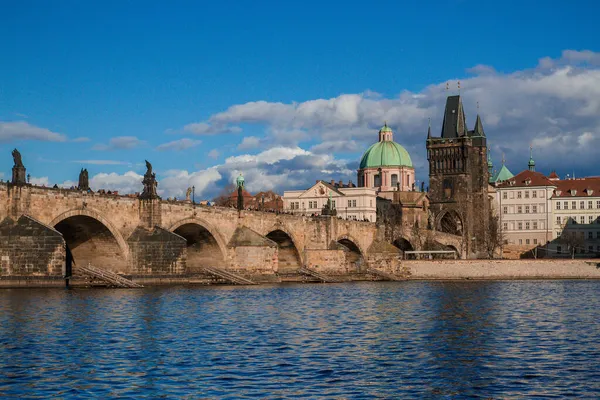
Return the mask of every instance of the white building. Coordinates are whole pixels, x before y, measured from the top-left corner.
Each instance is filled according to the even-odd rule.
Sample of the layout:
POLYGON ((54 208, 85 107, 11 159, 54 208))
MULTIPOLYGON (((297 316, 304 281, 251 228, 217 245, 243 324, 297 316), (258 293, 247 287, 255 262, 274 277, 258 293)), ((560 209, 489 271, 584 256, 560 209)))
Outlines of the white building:
POLYGON ((333 207, 336 209, 337 216, 346 219, 376 221, 376 188, 356 187, 351 184, 345 185, 333 182, 329 183, 319 180, 310 189, 300 190, 284 191, 283 200, 284 211, 305 215, 320 215, 329 198, 331 198, 333 207))
POLYGON ((556 187, 552 199, 552 240, 549 246, 559 254, 570 254, 570 245, 575 247, 575 254, 591 256, 600 255, 600 177, 560 180, 555 181, 556 187), (565 233, 578 235, 577 240, 560 240, 565 233))
POLYGON ((551 181, 541 173, 530 170, 526 170, 503 182, 497 184, 496 191, 496 200, 499 213, 499 220, 507 245, 511 246, 513 250, 524 252, 539 245, 544 245, 552 239, 552 231, 550 226, 551 218, 551 198, 556 187, 555 182, 551 181))

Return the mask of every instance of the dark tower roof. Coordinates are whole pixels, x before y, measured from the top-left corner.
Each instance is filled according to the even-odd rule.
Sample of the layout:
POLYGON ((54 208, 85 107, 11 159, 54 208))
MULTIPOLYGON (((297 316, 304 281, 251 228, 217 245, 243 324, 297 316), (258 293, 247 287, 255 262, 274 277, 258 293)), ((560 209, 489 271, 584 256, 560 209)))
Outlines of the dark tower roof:
POLYGON ((429 118, 428 126, 428 130, 427 139, 430 139, 432 137, 431 134, 431 121, 429 118))
POLYGON ((480 136, 485 137, 485 135, 481 120, 479 114, 477 114, 476 122, 475 125, 473 133, 473 136, 480 136))
POLYGON ((455 138, 465 136, 467 131, 464 112, 460 95, 456 95, 447 97, 441 136, 443 138, 455 138))

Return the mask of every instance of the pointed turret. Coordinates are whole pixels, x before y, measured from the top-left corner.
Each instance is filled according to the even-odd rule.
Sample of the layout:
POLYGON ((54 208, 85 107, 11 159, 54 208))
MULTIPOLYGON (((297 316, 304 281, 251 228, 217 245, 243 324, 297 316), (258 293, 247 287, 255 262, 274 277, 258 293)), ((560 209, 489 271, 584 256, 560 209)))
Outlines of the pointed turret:
POLYGON ((454 95, 447 98, 443 121, 441 137, 449 139, 461 137, 467 135, 466 121, 460 95, 454 95))
POLYGON ((431 139, 431 120, 429 117, 428 126, 428 130, 427 139, 431 139))
POLYGON ((535 161, 533 160, 532 153, 532 146, 530 146, 530 158, 528 163, 528 167, 529 171, 535 172, 535 161))
POLYGON ((473 133, 473 136, 476 136, 485 137, 485 135, 481 120, 480 116, 478 113, 477 116, 473 133))

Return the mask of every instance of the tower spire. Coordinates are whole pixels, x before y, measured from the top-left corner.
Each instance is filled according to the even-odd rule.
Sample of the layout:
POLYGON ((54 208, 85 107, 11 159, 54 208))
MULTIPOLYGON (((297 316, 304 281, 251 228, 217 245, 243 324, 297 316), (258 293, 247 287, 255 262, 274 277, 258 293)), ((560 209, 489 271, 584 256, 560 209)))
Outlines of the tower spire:
POLYGON ((532 145, 530 145, 530 158, 528 163, 528 167, 529 171, 531 171, 535 172, 535 162, 532 155, 532 145))
POLYGON ((428 131, 427 138, 430 139, 431 137, 431 118, 428 118, 428 131))
POLYGON ((490 147, 488 145, 487 150, 487 159, 489 178, 490 183, 493 179, 493 163, 492 163, 490 147))

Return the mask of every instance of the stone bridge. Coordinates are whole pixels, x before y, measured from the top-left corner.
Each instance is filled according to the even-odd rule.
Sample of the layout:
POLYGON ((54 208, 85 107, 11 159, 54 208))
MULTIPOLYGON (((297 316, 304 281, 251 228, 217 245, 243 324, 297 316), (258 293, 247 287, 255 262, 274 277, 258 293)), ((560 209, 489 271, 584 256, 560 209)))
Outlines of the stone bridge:
MULTIPOLYGON (((203 266, 215 266, 232 270, 247 276, 276 281, 297 273, 300 266, 306 266, 324 273, 349 275, 364 273, 368 265, 392 271, 399 268, 399 250, 390 243, 375 223, 343 220, 330 217, 311 217, 253 211, 238 212, 234 209, 194 205, 184 201, 178 202, 50 188, 2 183, 0 187, 0 278, 8 276, 40 276, 61 277, 72 260, 77 264, 88 263, 137 278, 182 276, 201 272, 203 266)), ((447 238, 440 238, 459 249, 455 242, 447 238)), ((410 235, 404 235, 403 239, 410 243, 410 235)))

